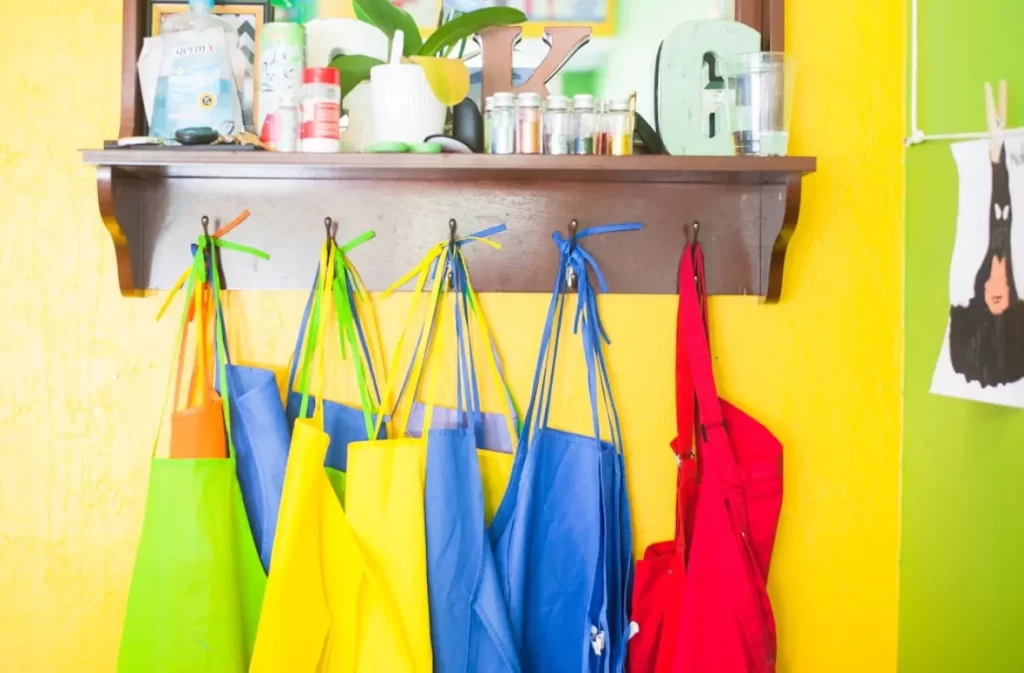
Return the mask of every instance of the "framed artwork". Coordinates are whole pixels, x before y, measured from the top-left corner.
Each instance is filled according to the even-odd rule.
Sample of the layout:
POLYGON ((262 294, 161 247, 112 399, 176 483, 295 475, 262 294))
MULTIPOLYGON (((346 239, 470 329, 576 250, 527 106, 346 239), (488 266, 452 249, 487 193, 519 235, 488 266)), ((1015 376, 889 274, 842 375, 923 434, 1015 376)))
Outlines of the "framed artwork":
MULTIPOLYGON (((242 95, 243 123, 248 130, 254 127, 254 120, 258 118, 256 95, 259 79, 259 45, 257 37, 264 23, 271 19, 269 0, 245 0, 228 4, 216 4, 213 12, 230 23, 238 30, 239 46, 247 61, 242 95)), ((160 35, 164 21, 170 16, 188 11, 187 0, 149 0, 147 7, 147 36, 160 35)))

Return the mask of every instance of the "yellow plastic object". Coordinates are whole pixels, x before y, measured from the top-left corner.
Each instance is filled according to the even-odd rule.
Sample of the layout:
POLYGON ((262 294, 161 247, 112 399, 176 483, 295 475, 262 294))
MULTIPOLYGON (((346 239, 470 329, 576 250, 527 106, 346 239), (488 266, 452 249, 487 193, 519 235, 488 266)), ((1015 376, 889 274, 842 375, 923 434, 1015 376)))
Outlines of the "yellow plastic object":
MULTIPOLYGON (((313 418, 295 421, 284 483, 272 563, 259 624, 250 673, 278 673, 282 671, 305 671, 321 673, 372 673, 385 670, 414 671, 402 627, 394 601, 380 582, 375 580, 323 466, 330 440, 323 427, 322 404, 318 404, 313 418)), ((332 304, 324 295, 324 279, 333 277, 334 250, 327 244, 322 252, 314 317, 307 325, 306 340, 314 327, 319 335, 311 356, 316 364, 318 389, 323 385, 325 332, 332 304)))

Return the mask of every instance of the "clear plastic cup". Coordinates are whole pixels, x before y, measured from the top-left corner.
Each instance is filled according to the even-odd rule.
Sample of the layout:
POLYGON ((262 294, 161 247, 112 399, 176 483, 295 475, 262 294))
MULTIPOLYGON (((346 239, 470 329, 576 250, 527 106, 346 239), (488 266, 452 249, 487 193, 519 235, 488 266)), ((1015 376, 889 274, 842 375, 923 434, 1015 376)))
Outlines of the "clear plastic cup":
POLYGON ((792 57, 780 52, 754 52, 723 59, 722 70, 731 94, 728 106, 730 125, 737 154, 744 155, 783 156, 787 154, 795 72, 795 63, 792 57))

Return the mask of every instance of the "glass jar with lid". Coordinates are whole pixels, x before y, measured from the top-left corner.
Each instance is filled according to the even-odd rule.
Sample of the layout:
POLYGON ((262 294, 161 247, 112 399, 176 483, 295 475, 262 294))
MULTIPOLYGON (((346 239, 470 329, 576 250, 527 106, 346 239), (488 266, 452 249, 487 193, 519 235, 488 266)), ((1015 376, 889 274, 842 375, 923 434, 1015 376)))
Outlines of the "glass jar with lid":
POLYGON ((572 153, 575 135, 572 126, 573 117, 570 107, 570 102, 566 96, 548 96, 543 120, 544 126, 543 134, 544 142, 544 153, 554 155, 564 155, 572 153))
POLYGON ((579 155, 590 155, 595 154, 595 139, 599 129, 600 118, 595 109, 595 101, 592 95, 580 94, 573 97, 573 132, 574 138, 573 153, 579 155))
POLYGON ((635 124, 634 112, 630 108, 629 99, 618 99, 610 102, 606 118, 606 129, 609 136, 608 153, 615 156, 627 156, 633 154, 633 139, 635 124))
POLYGON ((491 140, 491 134, 492 114, 494 106, 494 96, 486 96, 483 108, 483 132, 484 136, 483 141, 484 153, 492 153, 491 140))
POLYGON ((516 150, 516 129, 517 125, 516 98, 515 94, 508 92, 500 92, 493 95, 494 101, 490 116, 490 150, 492 154, 505 155, 514 154, 516 150))
POLYGON ((531 92, 520 93, 517 99, 518 125, 517 123, 516 148, 518 154, 538 154, 542 151, 541 142, 541 98, 539 94, 531 92))

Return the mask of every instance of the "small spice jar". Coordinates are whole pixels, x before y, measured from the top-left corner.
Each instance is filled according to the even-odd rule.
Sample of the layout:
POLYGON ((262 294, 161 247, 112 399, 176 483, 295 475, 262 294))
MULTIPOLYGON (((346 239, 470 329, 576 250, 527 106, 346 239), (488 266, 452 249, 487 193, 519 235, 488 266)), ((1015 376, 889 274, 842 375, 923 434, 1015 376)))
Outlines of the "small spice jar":
POLYGON ((333 68, 305 68, 303 72, 301 115, 300 148, 302 152, 314 152, 327 153, 340 151, 340 128, 341 96, 339 71, 333 68))
POLYGON ((594 137, 594 154, 599 155, 605 155, 609 154, 609 140, 607 112, 607 101, 602 100, 597 102, 596 119, 594 137))
POLYGON ((517 106, 518 120, 516 142, 516 151, 520 154, 538 154, 542 151, 541 142, 541 98, 539 94, 530 92, 520 93, 517 99, 517 106))
POLYGON ((606 126, 609 136, 609 154, 616 156, 628 156, 633 154, 633 138, 635 123, 634 113, 631 111, 629 101, 624 99, 611 101, 606 118, 606 126))
POLYGON ((494 103, 490 118, 490 125, 491 129, 489 139, 490 153, 500 155, 507 155, 514 154, 516 150, 516 135, 517 121, 516 98, 515 94, 507 92, 494 93, 494 103))
POLYGON ((484 151, 487 153, 492 153, 491 140, 492 113, 494 108, 494 96, 486 96, 484 103, 483 122, 484 144, 484 151))
POLYGON ((573 116, 570 108, 569 99, 564 96, 549 96, 544 114, 544 153, 554 155, 564 155, 572 153, 574 134, 572 127, 573 116))
POLYGON ((579 155, 591 155, 595 153, 595 137, 599 129, 599 123, 600 119, 594 108, 594 97, 586 94, 580 94, 573 97, 573 128, 574 134, 573 153, 579 155))

